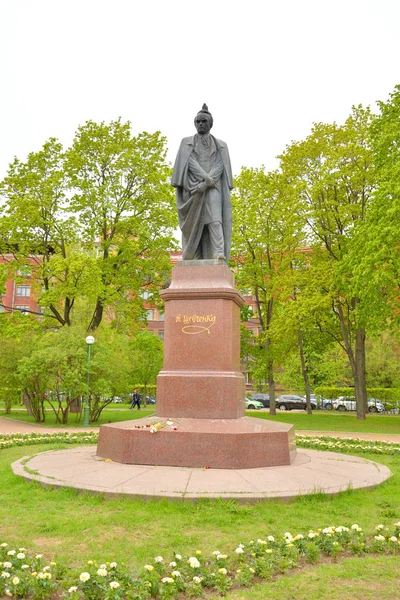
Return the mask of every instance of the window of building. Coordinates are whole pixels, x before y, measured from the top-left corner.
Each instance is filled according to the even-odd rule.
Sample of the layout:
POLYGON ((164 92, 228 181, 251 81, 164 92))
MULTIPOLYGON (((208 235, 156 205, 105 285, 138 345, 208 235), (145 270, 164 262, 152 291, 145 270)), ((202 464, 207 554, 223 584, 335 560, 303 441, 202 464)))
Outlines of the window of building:
POLYGON ((158 337, 163 340, 164 340, 164 332, 163 330, 159 330, 157 333, 158 337))
POLYGON ((20 267, 17 272, 18 276, 23 277, 31 277, 31 268, 28 266, 22 266, 24 267, 20 267))
POLYGON ((146 311, 147 320, 151 321, 152 320, 154 319, 154 311, 150 309, 146 311))
POLYGON ((158 320, 160 321, 164 321, 164 313, 161 313, 159 310, 159 315, 158 320))
POLYGON ((147 290, 143 290, 140 292, 140 296, 145 300, 152 298, 153 294, 147 290))
POLYGON ((17 285, 16 295, 19 297, 30 297, 30 286, 28 285, 17 285))
POLYGON ((0 305, 0 313, 5 312, 5 307, 2 305, 0 305))
POLYGON ((29 309, 29 305, 17 305, 16 304, 15 309, 19 311, 23 314, 28 314, 29 309))

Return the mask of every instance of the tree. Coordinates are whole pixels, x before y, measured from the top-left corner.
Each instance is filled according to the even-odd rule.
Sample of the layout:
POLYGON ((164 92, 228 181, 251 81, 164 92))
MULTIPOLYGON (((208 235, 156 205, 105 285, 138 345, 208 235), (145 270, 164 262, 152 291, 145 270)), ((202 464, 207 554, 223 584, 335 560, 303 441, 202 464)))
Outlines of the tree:
POLYGON ((177 219, 172 189, 168 181, 170 170, 166 162, 166 140, 159 133, 151 134, 144 132, 135 137, 131 137, 130 124, 117 120, 108 124, 89 121, 77 131, 72 147, 66 152, 66 170, 74 192, 70 206, 82 228, 82 238, 86 247, 92 248, 94 243, 98 247, 96 264, 100 274, 93 313, 89 326, 90 330, 95 331, 101 323, 105 308, 111 305, 115 311, 125 306, 127 297, 132 301, 138 298, 138 291, 144 286, 156 293, 161 288, 170 269, 169 251, 173 246, 172 232, 177 223, 177 219))
POLYGON ((0 213, 0 253, 13 253, 13 258, 0 275, 0 286, 6 276, 33 261, 39 304, 46 308, 44 315, 59 327, 73 325, 75 305, 83 299, 92 307, 86 328, 94 331, 99 327, 105 313, 119 325, 126 327, 136 322, 144 312, 139 290, 144 287, 150 289, 158 300, 157 293, 170 272, 169 250, 174 248, 173 231, 177 223, 172 189, 167 180, 170 170, 166 160, 166 140, 158 133, 151 134, 144 132, 133 138, 129 124, 118 120, 108 124, 89 121, 78 130, 71 148, 64 152, 60 143, 52 137, 40 151, 29 155, 26 163, 15 159, 0 187, 2 206, 0 213))
POLYGON ((232 261, 235 265, 237 285, 245 293, 251 293, 255 300, 256 314, 260 324, 260 333, 255 342, 262 350, 261 354, 254 352, 258 360, 252 364, 255 375, 268 381, 271 414, 275 414, 275 394, 274 363, 279 355, 280 340, 273 334, 273 321, 277 308, 281 273, 289 259, 288 253, 296 244, 296 233, 295 214, 284 193, 284 183, 279 173, 267 173, 262 169, 253 169, 243 168, 235 183, 235 190, 232 196, 234 221, 235 225, 232 240, 232 261), (260 366, 264 373, 264 377, 260 377, 260 366))
POLYGON ((163 343, 160 338, 156 336, 152 333, 147 331, 142 331, 131 341, 131 348, 133 359, 132 375, 135 380, 135 384, 139 383, 144 386, 144 401, 146 404, 147 389, 148 385, 156 383, 157 376, 162 367, 163 361, 163 343))
POLYGON ((365 367, 365 342, 367 322, 363 318, 360 310, 363 300, 362 294, 355 295, 351 282, 353 272, 345 267, 345 259, 354 237, 368 210, 375 184, 372 155, 369 136, 371 117, 370 110, 356 107, 343 126, 319 124, 314 126, 311 134, 305 141, 291 144, 281 156, 281 167, 287 183, 292 186, 300 198, 302 215, 312 250, 310 269, 317 263, 320 270, 328 274, 330 280, 324 291, 330 301, 334 319, 324 322, 324 331, 330 334, 346 351, 353 374, 357 401, 357 418, 364 419, 367 411, 367 401, 365 367), (336 326, 331 326, 336 320, 336 326))

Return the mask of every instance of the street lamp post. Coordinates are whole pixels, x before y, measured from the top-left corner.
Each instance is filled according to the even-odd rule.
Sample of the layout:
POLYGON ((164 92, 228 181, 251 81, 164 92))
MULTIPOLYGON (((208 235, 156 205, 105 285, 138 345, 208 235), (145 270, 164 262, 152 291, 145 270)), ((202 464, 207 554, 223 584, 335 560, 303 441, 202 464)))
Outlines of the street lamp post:
POLYGON ((86 342, 88 346, 88 359, 87 382, 87 396, 86 400, 84 404, 83 413, 83 421, 82 426, 87 427, 89 426, 89 398, 90 390, 89 386, 90 380, 90 365, 91 347, 95 341, 95 338, 90 335, 86 337, 86 342))

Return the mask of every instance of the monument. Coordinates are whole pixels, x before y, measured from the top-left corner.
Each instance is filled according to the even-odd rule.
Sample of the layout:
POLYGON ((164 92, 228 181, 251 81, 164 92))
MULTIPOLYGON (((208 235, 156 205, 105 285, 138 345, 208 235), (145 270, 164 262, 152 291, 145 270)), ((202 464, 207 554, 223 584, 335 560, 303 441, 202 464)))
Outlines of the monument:
POLYGON ((225 143, 209 134, 214 121, 205 103, 195 118, 196 135, 182 139, 176 160, 171 183, 176 188, 177 206, 182 238, 183 259, 173 269, 170 287, 160 293, 165 302, 164 363, 157 380, 156 413, 154 417, 106 425, 100 428, 97 455, 118 462, 131 464, 240 469, 291 464, 296 452, 294 429, 292 425, 245 417, 245 381, 240 369, 240 309, 245 300, 235 287, 233 275, 227 265, 230 253, 232 222, 230 195, 232 176, 228 149, 225 143))

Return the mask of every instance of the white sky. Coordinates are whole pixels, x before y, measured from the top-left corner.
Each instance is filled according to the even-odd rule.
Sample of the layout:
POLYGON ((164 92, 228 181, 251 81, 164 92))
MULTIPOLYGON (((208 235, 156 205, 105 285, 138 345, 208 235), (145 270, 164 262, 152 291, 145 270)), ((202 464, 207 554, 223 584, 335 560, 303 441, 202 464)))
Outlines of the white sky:
POLYGON ((14 156, 25 159, 29 151, 37 151, 50 136, 56 137, 65 145, 70 144, 77 127, 89 119, 97 121, 116 119, 131 120, 133 132, 160 130, 168 138, 169 158, 173 162, 181 138, 194 133, 193 119, 204 101, 214 116, 213 134, 228 143, 235 175, 242 166, 275 168, 275 158, 291 140, 303 139, 309 132, 313 122, 343 122, 354 104, 373 105, 376 100, 386 100, 400 80, 400 1, 396 0, 206 0, 197 3, 186 0, 0 0, 0 178, 4 175, 14 156))

